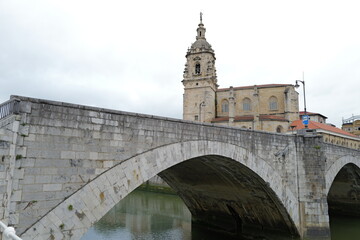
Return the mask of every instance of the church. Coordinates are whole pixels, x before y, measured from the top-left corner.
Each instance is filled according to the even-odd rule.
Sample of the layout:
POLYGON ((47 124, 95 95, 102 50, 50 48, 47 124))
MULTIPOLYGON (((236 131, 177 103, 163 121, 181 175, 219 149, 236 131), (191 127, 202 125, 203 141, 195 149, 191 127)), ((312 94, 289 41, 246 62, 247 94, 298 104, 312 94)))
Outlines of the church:
POLYGON ((206 30, 202 21, 202 17, 200 14, 200 23, 198 24, 196 40, 187 51, 185 68, 183 76, 184 93, 183 98, 183 119, 187 120, 212 123, 249 129, 283 133, 287 132, 291 123, 299 118, 298 94, 295 90, 293 84, 273 84, 220 88, 217 82, 216 68, 215 65, 216 60, 214 51, 211 46, 207 41, 205 36, 206 30))

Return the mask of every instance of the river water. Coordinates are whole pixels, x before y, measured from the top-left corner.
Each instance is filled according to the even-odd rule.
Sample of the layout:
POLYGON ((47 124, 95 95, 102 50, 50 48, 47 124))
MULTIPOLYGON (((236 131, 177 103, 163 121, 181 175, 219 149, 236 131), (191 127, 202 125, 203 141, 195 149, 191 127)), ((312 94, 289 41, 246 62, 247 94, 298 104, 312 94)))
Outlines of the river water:
MULTIPOLYGON (((191 228, 191 215, 187 208, 180 198, 175 195, 154 193, 136 190, 123 199, 86 233, 81 240, 164 240, 225 240, 230 239, 224 236, 215 235, 202 230, 191 228)), ((360 219, 357 218, 331 217, 331 230, 332 240, 360 240, 360 219)), ((275 240, 282 239, 294 239, 290 237, 286 238, 282 236, 275 236, 266 239, 271 239, 275 240)))

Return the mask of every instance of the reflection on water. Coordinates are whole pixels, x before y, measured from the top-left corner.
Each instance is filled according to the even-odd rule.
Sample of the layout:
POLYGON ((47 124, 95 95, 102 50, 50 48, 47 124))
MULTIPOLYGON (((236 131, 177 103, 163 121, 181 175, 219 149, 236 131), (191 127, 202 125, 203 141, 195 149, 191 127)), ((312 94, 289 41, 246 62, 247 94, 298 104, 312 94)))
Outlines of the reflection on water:
MULTIPOLYGON (((170 239, 175 240, 216 240, 220 239, 225 240, 229 240, 229 237, 222 236, 197 228, 191 228, 191 215, 190 213, 180 198, 174 195, 152 193, 141 191, 134 191, 125 198, 112 209, 83 236, 82 240, 134 240, 166 240, 170 239)), ((331 217, 331 228, 332 240, 356 240, 360 239, 360 219, 356 218, 331 217)), ((273 236, 265 238, 274 240, 285 239, 291 239, 291 237, 284 238, 279 236, 273 236)), ((266 239, 264 238, 250 238, 253 239, 266 239)))
POLYGON ((163 194, 159 194, 141 191, 134 191, 121 201, 111 210, 83 236, 82 240, 105 239, 109 240, 116 239, 129 240, 133 239, 146 240, 155 240, 175 239, 182 240, 191 239, 191 214, 180 198, 174 195, 163 194))

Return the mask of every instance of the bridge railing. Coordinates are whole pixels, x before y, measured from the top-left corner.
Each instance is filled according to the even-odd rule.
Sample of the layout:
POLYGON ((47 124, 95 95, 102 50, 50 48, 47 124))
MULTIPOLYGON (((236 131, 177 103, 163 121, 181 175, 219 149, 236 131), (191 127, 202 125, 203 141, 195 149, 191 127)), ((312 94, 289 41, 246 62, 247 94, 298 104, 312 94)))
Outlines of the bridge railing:
POLYGON ((18 99, 11 99, 1 104, 0 105, 0 119, 4 118, 9 115, 14 114, 18 114, 20 110, 20 100, 18 99))
POLYGON ((3 234, 2 235, 2 240, 22 240, 21 238, 17 236, 14 228, 12 227, 7 227, 4 223, 0 221, 0 229, 3 234))

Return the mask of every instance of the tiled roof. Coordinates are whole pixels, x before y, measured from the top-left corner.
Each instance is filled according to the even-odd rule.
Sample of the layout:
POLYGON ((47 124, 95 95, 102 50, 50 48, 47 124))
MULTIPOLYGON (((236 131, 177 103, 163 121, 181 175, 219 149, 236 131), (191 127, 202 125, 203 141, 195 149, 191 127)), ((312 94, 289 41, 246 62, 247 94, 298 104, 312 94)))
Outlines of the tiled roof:
POLYGON ((213 123, 213 122, 217 122, 228 121, 229 119, 229 117, 220 117, 218 118, 214 118, 210 121, 213 123))
MULTIPOLYGON (((284 118, 280 116, 272 115, 260 115, 259 118, 260 120, 265 121, 289 121, 284 118)), ((252 121, 254 120, 254 116, 252 115, 247 115, 243 116, 236 116, 234 117, 234 121, 252 121)), ((229 117, 218 117, 220 118, 215 118, 211 120, 212 123, 216 122, 220 122, 229 121, 229 117)))
MULTIPOLYGON (((335 133, 352 137, 358 137, 341 129, 325 124, 313 121, 309 121, 308 128, 311 129, 319 129, 324 130, 335 133)), ((293 130, 304 129, 305 127, 302 122, 302 120, 296 120, 291 123, 290 127, 294 127, 293 130)))
POLYGON ((266 120, 281 121, 289 121, 283 117, 274 115, 260 115, 259 118, 261 120, 266 120))
MULTIPOLYGON (((254 116, 250 115, 245 115, 247 116, 236 116, 234 117, 234 121, 250 121, 254 120, 254 116)), ((215 118, 211 120, 212 123, 217 122, 229 121, 229 117, 218 117, 220 118, 215 118)))
MULTIPOLYGON (((258 85, 246 86, 236 87, 232 88, 235 90, 246 89, 250 89, 255 87, 260 88, 266 88, 275 87, 279 87, 294 86, 291 84, 265 84, 263 85, 258 85)), ((220 88, 216 91, 226 91, 230 90, 230 88, 220 88)))
POLYGON ((254 120, 254 116, 250 115, 246 115, 248 116, 235 116, 234 121, 250 121, 254 120))

